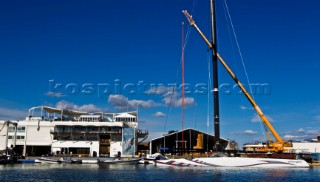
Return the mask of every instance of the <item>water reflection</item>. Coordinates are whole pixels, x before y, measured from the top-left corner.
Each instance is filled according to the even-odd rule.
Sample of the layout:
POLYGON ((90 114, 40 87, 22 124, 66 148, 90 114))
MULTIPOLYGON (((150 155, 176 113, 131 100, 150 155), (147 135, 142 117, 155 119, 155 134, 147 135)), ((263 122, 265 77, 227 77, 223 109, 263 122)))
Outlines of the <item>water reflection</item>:
POLYGON ((91 164, 16 164, 14 165, 0 165, 0 181, 127 181, 195 181, 210 181, 214 180, 223 181, 255 181, 259 179, 268 179, 268 181, 299 181, 303 178, 303 181, 315 181, 320 179, 320 168, 292 169, 287 169, 245 168, 208 168, 198 167, 190 168, 168 167, 163 167, 152 165, 134 165, 112 164, 105 165, 91 164))

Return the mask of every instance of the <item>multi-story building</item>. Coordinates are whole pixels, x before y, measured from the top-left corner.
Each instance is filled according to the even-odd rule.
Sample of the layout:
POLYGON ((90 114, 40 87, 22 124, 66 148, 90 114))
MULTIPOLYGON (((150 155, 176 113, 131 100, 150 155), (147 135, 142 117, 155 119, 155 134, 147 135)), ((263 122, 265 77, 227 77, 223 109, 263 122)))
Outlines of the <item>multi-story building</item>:
POLYGON ((0 141, 5 141, 5 145, 0 145, 0 150, 4 150, 5 146, 10 147, 14 146, 21 154, 28 156, 51 155, 66 155, 89 156, 114 156, 121 152, 122 156, 134 156, 137 150, 138 138, 146 138, 149 133, 145 130, 143 131, 138 129, 138 112, 108 113, 98 112, 92 113, 63 109, 65 110, 44 106, 34 107, 29 110, 29 115, 25 120, 19 121, 0 121, 1 137, 0 141))

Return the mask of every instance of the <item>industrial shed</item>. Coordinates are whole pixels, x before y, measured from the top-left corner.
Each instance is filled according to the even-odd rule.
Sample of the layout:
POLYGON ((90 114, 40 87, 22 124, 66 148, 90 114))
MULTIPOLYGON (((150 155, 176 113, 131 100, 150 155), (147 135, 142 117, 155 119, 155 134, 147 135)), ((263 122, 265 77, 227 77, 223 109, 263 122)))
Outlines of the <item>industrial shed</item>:
MULTIPOLYGON (((159 152, 167 154, 177 155, 197 153, 204 154, 210 152, 215 151, 214 145, 215 137, 213 135, 189 128, 181 131, 177 131, 172 133, 166 134, 164 136, 157 138, 151 140, 149 144, 149 151, 151 154, 154 153, 159 152), (182 140, 182 135, 184 135, 184 140, 182 140)), ((227 139, 220 138, 220 142, 223 148, 224 148, 229 144, 227 139)))

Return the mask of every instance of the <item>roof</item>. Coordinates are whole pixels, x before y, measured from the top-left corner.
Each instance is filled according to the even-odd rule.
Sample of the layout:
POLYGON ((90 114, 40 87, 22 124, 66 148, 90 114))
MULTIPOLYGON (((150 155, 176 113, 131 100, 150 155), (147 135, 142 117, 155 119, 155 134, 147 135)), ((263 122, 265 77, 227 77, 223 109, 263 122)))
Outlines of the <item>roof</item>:
POLYGON ((119 113, 105 113, 101 111, 91 112, 80 111, 68 109, 60 109, 52 107, 46 106, 36 106, 38 107, 33 107, 29 109, 29 115, 33 110, 37 109, 41 109, 51 114, 52 113, 60 114, 65 115, 71 115, 75 116, 84 115, 103 115, 113 117, 116 115, 116 117, 123 117, 130 118, 134 118, 138 116, 138 111, 125 112, 119 113))
MULTIPOLYGON (((150 141, 150 142, 155 140, 163 138, 165 136, 170 136, 175 134, 178 133, 182 132, 182 129, 181 131, 177 131, 169 134, 165 134, 162 136, 155 138, 151 140, 150 141)), ((183 130, 184 131, 189 130, 193 130, 198 132, 206 134, 210 136, 214 137, 214 135, 204 132, 200 131, 196 129, 191 128, 188 128, 183 130)), ((222 139, 228 141, 230 140, 220 137, 220 139, 222 139)))
POLYGON ((132 115, 127 113, 122 113, 114 117, 117 118, 134 118, 136 117, 132 115))
POLYGON ((75 111, 76 110, 63 109, 59 109, 51 107, 45 106, 39 106, 38 108, 42 109, 49 113, 54 113, 70 115, 84 115, 88 114, 87 112, 75 111))

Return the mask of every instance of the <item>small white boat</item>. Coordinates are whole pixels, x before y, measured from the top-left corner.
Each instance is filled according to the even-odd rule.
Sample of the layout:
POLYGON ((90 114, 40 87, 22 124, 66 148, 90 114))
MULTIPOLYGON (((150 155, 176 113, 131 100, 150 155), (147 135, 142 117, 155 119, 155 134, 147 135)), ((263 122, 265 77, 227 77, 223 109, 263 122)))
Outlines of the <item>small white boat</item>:
POLYGON ((155 161, 158 160, 168 160, 168 158, 163 155, 159 153, 154 153, 156 154, 148 155, 148 156, 144 158, 139 161, 139 164, 155 164, 155 161))
POLYGON ((97 160, 83 159, 82 162, 82 164, 96 164, 99 162, 97 160))
POLYGON ((104 160, 98 159, 98 162, 99 166, 101 163, 102 165, 105 164, 138 164, 141 159, 139 158, 122 158, 118 159, 120 158, 116 158, 114 159, 110 159, 104 160))
POLYGON ((57 161, 59 162, 64 163, 79 164, 82 164, 82 160, 77 158, 71 158, 63 157, 65 158, 61 158, 57 161))
POLYGON ((39 158, 37 160, 42 163, 46 163, 53 164, 60 163, 62 162, 56 159, 49 158, 43 157, 39 158))

